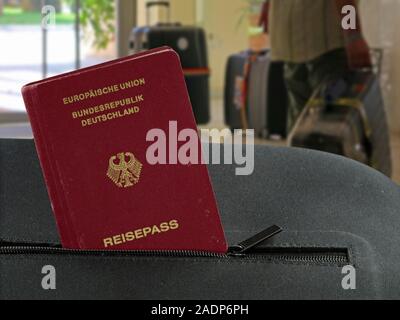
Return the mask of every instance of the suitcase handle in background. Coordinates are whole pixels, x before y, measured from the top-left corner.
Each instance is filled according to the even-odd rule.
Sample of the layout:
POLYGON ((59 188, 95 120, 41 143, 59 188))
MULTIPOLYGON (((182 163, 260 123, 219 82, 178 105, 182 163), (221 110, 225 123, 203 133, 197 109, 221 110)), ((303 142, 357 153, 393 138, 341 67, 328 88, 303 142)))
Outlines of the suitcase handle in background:
POLYGON ((170 5, 169 1, 150 1, 146 3, 146 12, 147 16, 146 18, 147 20, 146 24, 149 25, 150 25, 150 9, 153 7, 159 7, 161 6, 166 8, 167 10, 167 23, 170 23, 171 19, 170 9, 170 5))
POLYGON ((372 68, 377 73, 375 74, 380 75, 382 70, 383 61, 384 53, 384 49, 380 48, 371 48, 370 50, 372 58, 374 64, 372 68))

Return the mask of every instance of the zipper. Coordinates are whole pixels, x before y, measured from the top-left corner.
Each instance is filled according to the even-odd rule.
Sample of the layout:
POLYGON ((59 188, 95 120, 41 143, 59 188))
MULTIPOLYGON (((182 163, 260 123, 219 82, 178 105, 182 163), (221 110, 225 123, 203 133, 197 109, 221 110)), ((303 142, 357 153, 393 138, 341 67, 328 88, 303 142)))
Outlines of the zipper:
POLYGON ((291 247, 280 248, 276 247, 260 248, 256 248, 257 245, 273 237, 283 230, 277 226, 273 226, 246 240, 236 245, 229 248, 227 253, 219 253, 185 250, 124 251, 84 250, 66 249, 56 246, 19 244, 21 245, 0 244, 0 255, 50 255, 100 257, 149 257, 182 258, 207 258, 230 259, 242 259, 255 260, 263 259, 267 261, 278 262, 314 264, 344 265, 349 264, 349 255, 347 249, 325 248, 297 248, 291 247))

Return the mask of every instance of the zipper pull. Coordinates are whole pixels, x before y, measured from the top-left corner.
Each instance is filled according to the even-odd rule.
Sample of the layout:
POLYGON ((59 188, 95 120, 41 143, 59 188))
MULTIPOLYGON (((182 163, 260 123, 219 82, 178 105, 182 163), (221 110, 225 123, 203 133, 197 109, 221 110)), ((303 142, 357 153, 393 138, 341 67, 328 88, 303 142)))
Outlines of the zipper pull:
POLYGON ((275 225, 271 227, 248 239, 236 245, 229 248, 229 252, 228 253, 229 255, 240 256, 245 254, 251 249, 263 242, 282 232, 284 230, 280 227, 275 225))

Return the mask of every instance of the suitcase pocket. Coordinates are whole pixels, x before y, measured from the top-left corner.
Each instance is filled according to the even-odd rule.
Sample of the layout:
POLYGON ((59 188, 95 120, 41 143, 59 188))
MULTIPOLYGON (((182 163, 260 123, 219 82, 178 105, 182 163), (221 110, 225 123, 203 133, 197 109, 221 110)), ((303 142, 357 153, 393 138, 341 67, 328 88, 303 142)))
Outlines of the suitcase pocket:
POLYGON ((343 266, 350 264, 350 254, 348 248, 343 248, 300 246, 296 247, 292 246, 281 247, 277 246, 273 247, 267 245, 263 246, 261 245, 283 231, 279 226, 272 226, 236 245, 229 247, 227 253, 219 253, 184 250, 145 250, 120 251, 86 250, 66 249, 59 246, 16 243, 12 243, 0 242, 0 255, 19 256, 56 256, 83 257, 102 257, 119 258, 128 257, 138 258, 142 257, 159 258, 184 258, 229 259, 258 260, 269 261, 277 263, 302 263, 307 264, 343 266))
MULTIPOLYGON (((316 298, 322 292, 318 288, 324 287, 325 298, 342 297, 358 298, 366 289, 370 290, 369 297, 375 298, 380 296, 380 279, 370 272, 375 265, 362 241, 348 237, 343 241, 332 241, 320 233, 313 235, 321 241, 313 242, 308 232, 305 239, 302 234, 296 233, 298 241, 289 243, 286 239, 293 239, 293 232, 285 232, 280 236, 258 244, 244 252, 240 252, 243 245, 231 247, 227 254, 186 251, 88 251, 63 249, 58 246, 16 244, 4 243, 0 244, 0 261, 3 290, 0 294, 3 298, 32 299, 44 298, 49 299, 161 299, 247 299, 316 298), (343 278, 342 267, 353 265, 357 270, 357 278, 360 291, 344 292, 340 284, 343 278), (45 265, 53 266, 57 272, 57 291, 44 291, 40 285, 44 275, 40 272, 45 265)), ((241 236, 241 231, 234 236, 241 236)))

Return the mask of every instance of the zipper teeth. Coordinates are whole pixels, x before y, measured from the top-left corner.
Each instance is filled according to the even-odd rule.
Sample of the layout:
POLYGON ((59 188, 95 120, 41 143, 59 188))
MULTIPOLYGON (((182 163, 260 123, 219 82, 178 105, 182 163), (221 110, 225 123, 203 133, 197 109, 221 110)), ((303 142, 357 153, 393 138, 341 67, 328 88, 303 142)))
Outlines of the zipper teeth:
POLYGON ((274 252, 262 251, 250 253, 236 253, 229 250, 227 254, 186 250, 166 251, 112 251, 90 250, 84 250, 66 249, 54 247, 39 247, 21 246, 17 247, 11 246, 0 247, 0 254, 19 255, 19 254, 34 255, 46 254, 69 255, 99 257, 109 256, 110 257, 152 257, 156 256, 169 258, 167 257, 183 258, 187 257, 192 258, 217 258, 224 259, 231 258, 254 259, 263 259, 269 261, 291 262, 296 263, 331 264, 344 264, 349 263, 349 258, 347 254, 338 250, 338 252, 330 252, 326 253, 320 252, 292 252, 282 253, 274 252))
POLYGON ((17 247, 11 246, 0 247, 0 254, 49 254, 66 255, 89 256, 151 256, 174 257, 220 257, 229 256, 226 254, 222 254, 209 252, 193 251, 186 250, 164 251, 159 250, 149 251, 114 251, 92 250, 84 250, 68 249, 53 247, 39 247, 21 246, 17 247))
POLYGON ((297 262, 308 263, 310 262, 318 264, 318 263, 325 264, 325 263, 330 264, 344 264, 349 262, 348 257, 344 254, 303 254, 293 255, 287 254, 289 255, 272 255, 271 260, 285 261, 290 262, 297 262))

